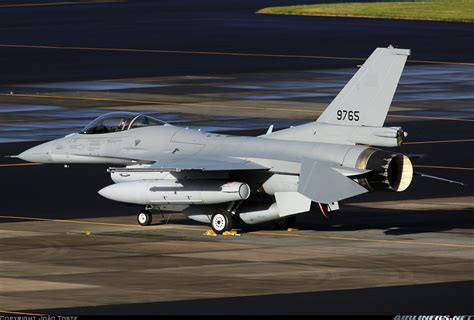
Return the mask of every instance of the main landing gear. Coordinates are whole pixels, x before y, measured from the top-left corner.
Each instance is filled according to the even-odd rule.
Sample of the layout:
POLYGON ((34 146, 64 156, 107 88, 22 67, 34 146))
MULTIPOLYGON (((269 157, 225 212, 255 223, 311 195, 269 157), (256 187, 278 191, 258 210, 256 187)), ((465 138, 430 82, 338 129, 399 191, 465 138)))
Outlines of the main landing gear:
POLYGON ((138 223, 142 226, 147 226, 151 225, 152 221, 152 215, 150 210, 146 209, 144 209, 137 215, 137 219, 138 223))
POLYGON ((274 221, 274 225, 276 230, 286 230, 295 226, 296 218, 295 214, 291 216, 285 217, 274 221))
POLYGON ((230 212, 224 209, 219 210, 211 216, 211 226, 213 231, 217 234, 222 234, 227 231, 231 231, 233 221, 232 216, 230 212))

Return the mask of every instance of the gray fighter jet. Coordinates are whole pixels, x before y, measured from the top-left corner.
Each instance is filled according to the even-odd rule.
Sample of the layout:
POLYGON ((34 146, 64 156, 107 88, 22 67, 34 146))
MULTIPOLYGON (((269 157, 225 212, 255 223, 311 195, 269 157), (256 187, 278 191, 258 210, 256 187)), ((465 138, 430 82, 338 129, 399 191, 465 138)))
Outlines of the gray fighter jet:
POLYGON ((389 47, 377 48, 316 121, 275 132, 270 128, 265 135, 254 137, 235 136, 211 133, 171 125, 143 114, 120 112, 108 113, 96 119, 80 132, 36 146, 22 153, 17 157, 30 162, 73 164, 78 163, 102 163, 114 165, 108 169, 115 183, 100 190, 99 194, 109 199, 145 206, 137 217, 139 225, 149 225, 152 221, 152 211, 181 211, 191 219, 210 224, 215 232, 220 234, 230 230, 236 218, 250 225, 274 220, 280 227, 290 227, 296 215, 319 208, 324 215, 339 208, 338 202, 370 191, 388 190, 398 192, 406 190, 411 183, 414 172, 409 157, 403 154, 381 150, 375 147, 399 147, 407 134, 399 127, 383 127, 384 122, 410 50, 389 47))

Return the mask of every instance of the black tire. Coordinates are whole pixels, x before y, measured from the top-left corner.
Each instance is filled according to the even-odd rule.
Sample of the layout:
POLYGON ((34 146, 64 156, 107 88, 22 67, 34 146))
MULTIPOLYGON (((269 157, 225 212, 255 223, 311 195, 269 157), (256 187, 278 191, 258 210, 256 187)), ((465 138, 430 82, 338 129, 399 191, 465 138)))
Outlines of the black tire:
POLYGON ((286 230, 289 228, 293 228, 295 225, 296 220, 296 216, 294 215, 279 219, 274 222, 275 228, 275 229, 280 230, 286 230))
POLYGON ((211 227, 213 231, 217 234, 222 234, 227 231, 230 231, 232 227, 232 216, 228 211, 224 210, 219 210, 219 211, 213 214, 211 218, 211 227))
POLYGON ((151 225, 152 221, 152 214, 147 210, 142 210, 137 216, 137 222, 142 226, 147 226, 151 225))

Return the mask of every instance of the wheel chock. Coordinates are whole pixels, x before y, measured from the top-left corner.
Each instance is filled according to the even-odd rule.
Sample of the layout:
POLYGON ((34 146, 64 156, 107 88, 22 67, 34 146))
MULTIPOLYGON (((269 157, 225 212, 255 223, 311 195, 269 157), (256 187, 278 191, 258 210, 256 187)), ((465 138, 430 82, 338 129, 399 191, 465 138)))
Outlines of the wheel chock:
POLYGON ((225 236, 240 236, 240 235, 236 230, 232 230, 230 231, 226 231, 222 234, 225 236))
MULTIPOLYGON (((239 236, 242 234, 239 234, 236 230, 232 230, 230 231, 226 231, 221 235, 226 236, 239 236)), ((217 234, 211 229, 204 233, 204 235, 209 236, 217 236, 217 234)))
POLYGON ((204 235, 211 236, 217 236, 217 234, 211 229, 209 230, 204 233, 204 235))

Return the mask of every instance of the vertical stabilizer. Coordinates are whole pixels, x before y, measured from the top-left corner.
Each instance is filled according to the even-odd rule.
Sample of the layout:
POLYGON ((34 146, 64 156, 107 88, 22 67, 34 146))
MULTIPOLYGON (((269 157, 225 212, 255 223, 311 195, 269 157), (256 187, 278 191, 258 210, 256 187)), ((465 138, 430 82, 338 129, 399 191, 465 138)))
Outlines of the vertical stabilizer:
POLYGON ((366 61, 353 77, 319 117, 317 122, 332 124, 356 126, 367 126, 382 127, 391 103, 407 58, 410 53, 410 49, 399 49, 391 47, 385 48, 377 48, 366 61))

